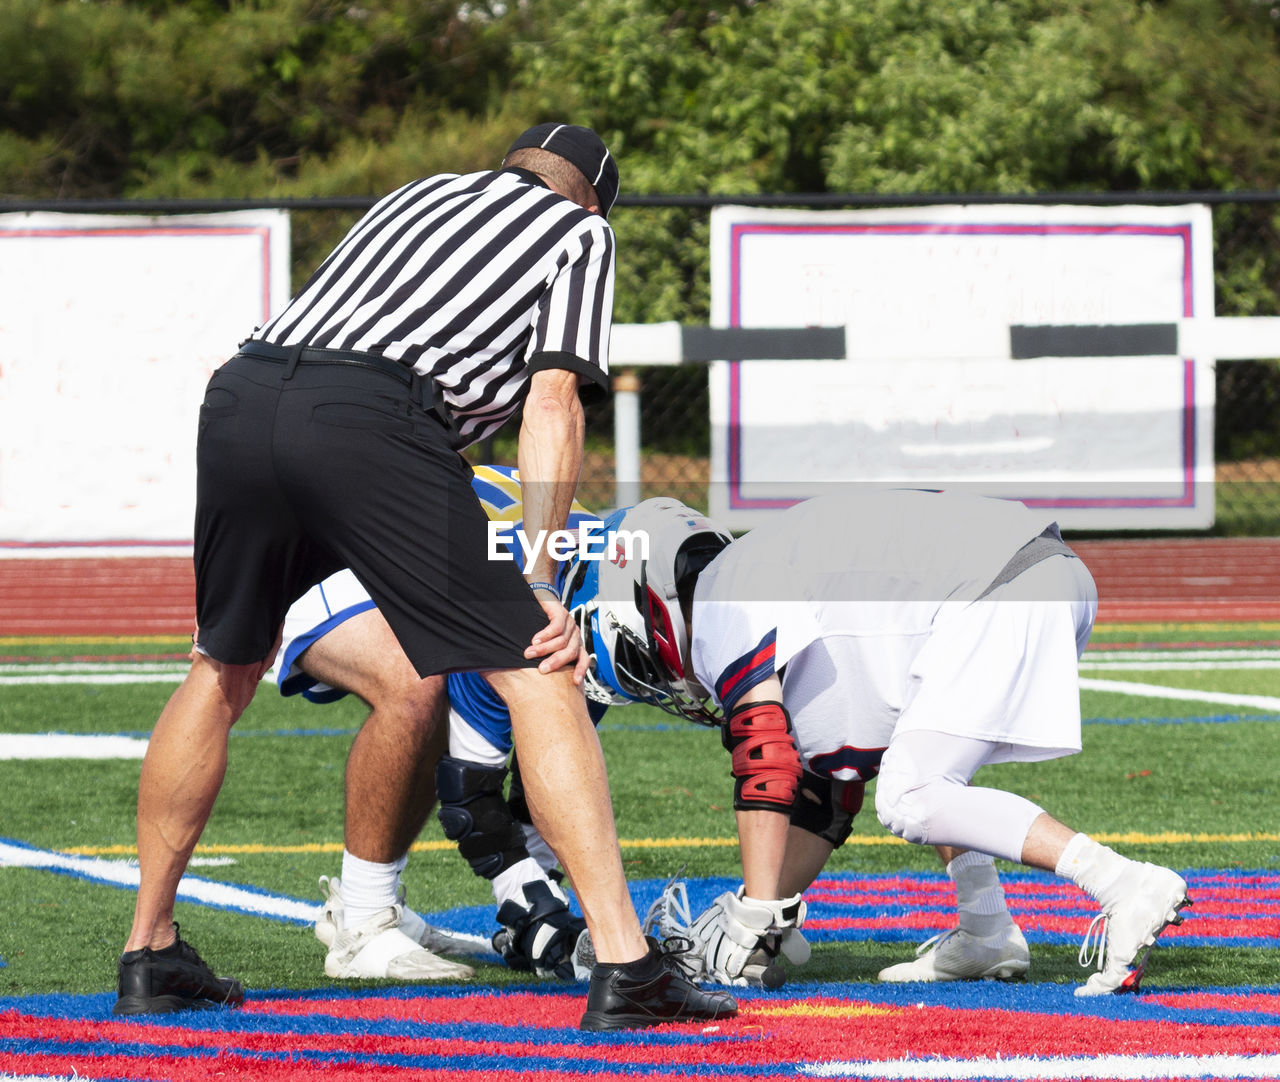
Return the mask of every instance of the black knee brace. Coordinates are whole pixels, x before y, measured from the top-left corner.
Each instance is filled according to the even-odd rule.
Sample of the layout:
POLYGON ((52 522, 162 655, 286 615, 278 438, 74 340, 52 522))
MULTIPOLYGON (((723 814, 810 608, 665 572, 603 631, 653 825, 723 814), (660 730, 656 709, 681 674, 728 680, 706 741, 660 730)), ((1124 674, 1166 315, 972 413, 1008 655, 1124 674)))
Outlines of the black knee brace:
POLYGON ((513 754, 510 763, 511 778, 508 794, 508 805, 516 821, 522 824, 532 825, 532 818, 526 799, 517 756, 513 754))
POLYGON ((444 755, 437 766, 437 793, 440 804, 438 816, 447 839, 457 843, 459 851, 479 877, 492 879, 511 866, 528 857, 523 831, 512 815, 502 792, 506 767, 489 767, 444 755))
POLYGON ((840 783, 819 775, 806 771, 802 775, 790 813, 790 824, 824 839, 838 849, 851 834, 853 819, 861 807, 864 786, 862 782, 840 783))

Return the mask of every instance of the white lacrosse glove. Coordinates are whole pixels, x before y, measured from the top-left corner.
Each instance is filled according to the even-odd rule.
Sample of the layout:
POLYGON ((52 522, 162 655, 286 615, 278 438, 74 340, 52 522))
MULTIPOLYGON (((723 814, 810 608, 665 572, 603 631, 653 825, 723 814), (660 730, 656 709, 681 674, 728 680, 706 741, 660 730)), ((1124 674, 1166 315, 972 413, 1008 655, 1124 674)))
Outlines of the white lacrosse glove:
POLYGON ((771 988, 780 987, 785 981, 785 973, 775 960, 780 952, 795 965, 805 964, 810 954, 808 943, 799 932, 808 909, 799 895, 779 900, 763 900, 746 897, 742 886, 736 893, 724 893, 695 920, 688 934, 695 944, 692 952, 703 959, 703 978, 716 983, 740 986, 753 984, 771 988))

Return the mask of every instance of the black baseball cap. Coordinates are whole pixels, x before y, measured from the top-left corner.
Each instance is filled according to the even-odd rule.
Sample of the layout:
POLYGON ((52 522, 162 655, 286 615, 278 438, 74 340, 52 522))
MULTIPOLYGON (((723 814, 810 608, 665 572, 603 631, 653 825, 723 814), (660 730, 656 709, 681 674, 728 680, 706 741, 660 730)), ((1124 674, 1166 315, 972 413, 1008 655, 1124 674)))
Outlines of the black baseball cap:
POLYGON ((522 133, 509 148, 508 153, 523 148, 537 148, 546 150, 568 161, 577 168, 595 189, 602 215, 607 217, 617 197, 619 189, 619 176, 616 164, 604 142, 591 128, 552 122, 534 126, 522 133))

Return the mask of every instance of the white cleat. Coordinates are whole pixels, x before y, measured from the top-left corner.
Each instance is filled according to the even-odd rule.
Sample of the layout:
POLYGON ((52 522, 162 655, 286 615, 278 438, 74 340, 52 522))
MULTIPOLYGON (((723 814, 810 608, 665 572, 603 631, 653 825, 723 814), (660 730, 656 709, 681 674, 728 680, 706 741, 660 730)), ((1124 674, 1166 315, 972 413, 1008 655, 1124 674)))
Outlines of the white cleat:
POLYGON ((342 926, 344 906, 340 891, 340 879, 321 875, 319 882, 323 900, 321 913, 313 927, 316 938, 327 948, 331 946, 342 926))
MULTIPOLYGON (((405 890, 402 884, 397 895, 401 910, 400 930, 427 950, 437 954, 474 955, 484 948, 473 941, 429 924, 418 914, 404 907, 405 890)), ((321 914, 313 926, 316 937, 326 948, 331 947, 344 922, 344 904, 341 894, 341 881, 336 877, 320 876, 319 883, 324 901, 321 914)))
POLYGON ((421 947, 419 943, 400 930, 401 908, 393 905, 356 929, 338 931, 324 961, 326 976, 340 979, 363 978, 380 978, 417 981, 427 980, 468 979, 475 975, 471 967, 442 958, 421 947))
POLYGON ((891 983, 912 982, 939 982, 983 979, 1012 980, 1024 978, 1029 970, 1030 962, 1029 950, 1024 937, 1016 924, 1012 923, 991 936, 980 937, 956 927, 938 935, 920 945, 914 960, 887 967, 878 974, 880 980, 891 983))
POLYGON ((1075 989, 1075 996, 1091 996, 1137 992, 1144 974, 1146 960, 1158 937, 1168 926, 1182 923, 1181 909, 1192 905, 1185 881, 1172 870, 1142 862, 1124 874, 1128 882, 1122 882, 1123 897, 1106 908, 1089 926, 1079 954, 1080 965, 1089 966, 1096 954, 1098 971, 1091 975, 1085 984, 1075 989))

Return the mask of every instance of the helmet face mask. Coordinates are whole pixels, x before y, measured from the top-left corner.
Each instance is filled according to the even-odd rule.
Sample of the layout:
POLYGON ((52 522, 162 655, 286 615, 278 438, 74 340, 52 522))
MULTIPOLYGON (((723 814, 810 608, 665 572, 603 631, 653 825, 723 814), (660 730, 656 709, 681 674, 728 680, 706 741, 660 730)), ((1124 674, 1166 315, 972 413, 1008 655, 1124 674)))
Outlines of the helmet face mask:
POLYGON ((603 558, 581 562, 570 568, 564 593, 565 603, 577 621, 592 662, 585 684, 588 697, 600 703, 645 702, 698 724, 719 725, 719 714, 688 670, 689 641, 687 624, 680 603, 680 586, 692 586, 687 580, 733 539, 730 533, 676 500, 654 499, 613 514, 605 522, 603 558))
POLYGON ((615 649, 610 649, 609 641, 617 636, 606 626, 602 628, 602 615, 597 602, 597 571, 590 563, 576 562, 571 565, 564 582, 562 600, 577 624, 582 638, 582 649, 590 656, 590 663, 584 679, 584 692, 588 700, 605 705, 623 705, 637 700, 623 690, 623 683, 614 665, 615 649))

